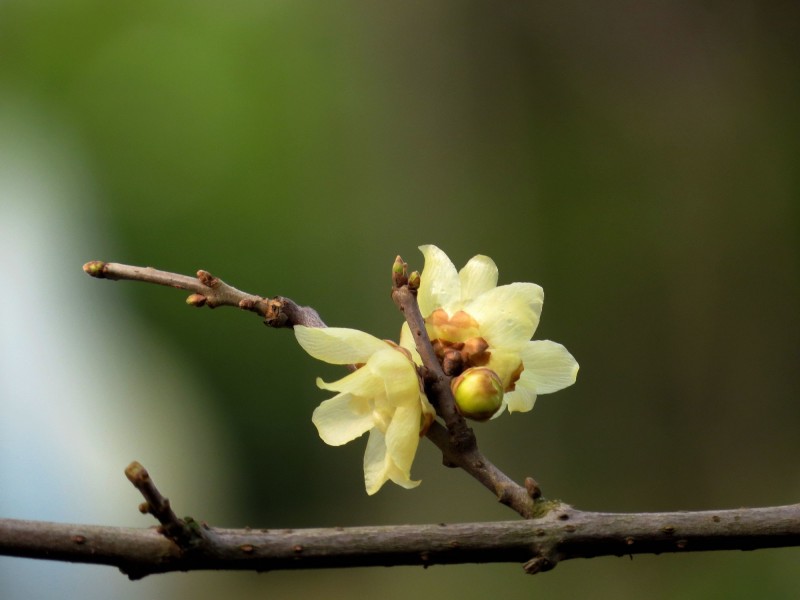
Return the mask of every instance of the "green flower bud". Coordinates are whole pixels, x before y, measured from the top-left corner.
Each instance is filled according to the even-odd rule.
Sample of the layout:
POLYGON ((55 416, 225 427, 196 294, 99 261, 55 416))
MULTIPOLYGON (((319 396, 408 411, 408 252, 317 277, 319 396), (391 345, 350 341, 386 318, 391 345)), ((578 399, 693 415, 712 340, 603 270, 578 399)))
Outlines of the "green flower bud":
POLYGON ((410 289, 415 290, 419 288, 421 281, 420 273, 417 271, 413 271, 409 276, 408 284, 410 289))
POLYGON ((485 367, 475 367, 466 370, 459 376, 452 380, 451 387, 455 399, 456 407, 462 416, 478 421, 486 421, 498 411, 502 404, 503 394, 503 388, 501 380, 495 372, 485 367))
POLYGON ((207 302, 207 298, 200 294, 195 294, 190 295, 186 300, 186 303, 193 306, 200 307, 204 306, 207 302))
POLYGON ((102 261, 90 261, 83 265, 84 272, 93 277, 100 278, 104 278, 104 271, 106 263, 102 261))
POLYGON ((407 264, 402 260, 401 256, 398 255, 395 260, 392 267, 392 277, 393 285, 398 288, 408 283, 407 270, 407 264))

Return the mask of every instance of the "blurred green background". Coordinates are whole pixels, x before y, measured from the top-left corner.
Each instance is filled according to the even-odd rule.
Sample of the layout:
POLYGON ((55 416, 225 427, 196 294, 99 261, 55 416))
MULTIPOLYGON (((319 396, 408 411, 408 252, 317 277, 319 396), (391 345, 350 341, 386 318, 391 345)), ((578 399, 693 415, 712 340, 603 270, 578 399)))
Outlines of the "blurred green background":
MULTIPOLYGON (((24 297, 23 274, 51 267, 42 314, 75 330, 48 329, 43 342, 95 353, 89 372, 113 373, 125 400, 78 366, 64 374, 66 384, 103 398, 103 421, 77 420, 58 452, 68 455, 75 440, 101 429, 109 435, 90 455, 120 450, 115 427, 132 435, 125 457, 101 481, 130 495, 118 512, 134 513, 138 500, 121 474, 127 460, 142 459, 178 510, 221 526, 290 527, 512 519, 514 515, 461 472, 443 469, 434 446, 423 442, 412 474, 424 482, 413 492, 388 485, 373 498, 363 493, 363 439, 338 449, 323 445, 310 421, 311 410, 327 395, 314 386, 314 377, 338 378, 340 371, 306 357, 288 331, 267 330, 249 313, 188 309, 180 292, 138 284, 98 282, 81 273, 81 263, 97 258, 189 273, 203 267, 243 290, 268 296, 281 294, 317 308, 327 323, 396 338, 402 320, 389 299, 389 269, 398 252, 415 268, 423 267, 417 245, 435 242, 460 266, 475 253, 488 254, 500 267, 500 282, 534 281, 545 287, 546 301, 538 337, 562 342, 582 364, 577 385, 539 401, 534 411, 476 427, 483 450, 513 477, 536 476, 546 493, 586 510, 641 511, 723 508, 791 503, 800 498, 800 374, 800 247, 800 3, 594 2, 590 3, 145 1, 129 5, 85 0, 0 3, 0 211, 6 269, 6 294, 24 297), (20 222, 38 260, 8 241, 20 222), (48 181, 35 202, 14 183, 23 174, 28 189, 48 181), (135 427, 114 411, 124 408, 143 422, 135 427)), ((800 549, 571 561, 531 579, 516 564, 256 574, 171 574, 133 583, 109 569, 0 559, 0 593, 23 594, 9 576, 24 563, 40 588, 24 597, 89 597, 152 597, 397 598, 794 598, 800 584, 800 549), (64 576, 85 582, 64 587, 64 576)), ((11 468, 0 472, 6 516, 47 519, 49 504, 64 506, 57 489, 45 493, 40 512, 15 509, 11 468)), ((7 365, 36 315, 12 337, 9 314, 2 336, 7 365)), ((5 428, 15 428, 10 394, 0 401, 5 428)), ((47 491, 47 475, 31 466, 26 475, 47 491)), ((37 366, 45 379, 60 356, 37 366)), ((57 520, 99 520, 66 511, 57 520)), ((131 523, 148 527, 148 520, 131 513, 131 523)), ((88 477, 92 464, 73 464, 88 477)))

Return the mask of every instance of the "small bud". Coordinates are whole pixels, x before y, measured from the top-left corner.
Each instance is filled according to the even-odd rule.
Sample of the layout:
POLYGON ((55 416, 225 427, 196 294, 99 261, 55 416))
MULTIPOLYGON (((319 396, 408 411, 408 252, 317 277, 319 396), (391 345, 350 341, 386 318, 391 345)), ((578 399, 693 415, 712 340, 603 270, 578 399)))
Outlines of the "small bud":
POLYGON ((208 287, 213 288, 217 287, 219 283, 219 279, 215 277, 208 272, 203 270, 199 270, 196 275, 199 281, 204 285, 208 287))
POLYGON ((542 494, 541 489, 536 481, 531 477, 527 477, 524 481, 524 485, 529 496, 534 500, 541 498, 542 494))
POLYGON ((406 265, 399 254, 395 260, 393 266, 393 273, 396 275, 401 274, 399 275, 405 274, 406 265))
POLYGON ((204 306, 206 304, 207 298, 200 294, 195 293, 186 298, 186 303, 193 306, 200 307, 204 306))
POLYGON ((464 362, 462 354, 459 350, 453 348, 449 348, 444 351, 442 361, 442 367, 445 374, 449 376, 459 375, 464 369, 464 362))
POLYGON ((413 271, 409 276, 408 281, 408 285, 411 290, 417 290, 420 286, 421 280, 419 271, 413 271))
POLYGON ((99 278, 103 278, 106 263, 102 261, 90 261, 83 265, 84 272, 93 277, 99 278))
POLYGON ((463 416, 478 421, 485 421, 495 414, 502 405, 503 393, 503 388, 501 380, 495 372, 485 367, 475 367, 466 370, 451 382, 451 388, 455 399, 456 407, 463 416))
POLYGON ((490 352, 486 352, 489 346, 483 337, 474 337, 468 339, 464 344, 463 351, 465 363, 467 367, 474 367, 485 366, 488 362, 490 358, 490 352))
POLYGON ((392 280, 395 287, 400 287, 408 283, 407 270, 407 265, 398 254, 393 264, 392 271, 392 280))

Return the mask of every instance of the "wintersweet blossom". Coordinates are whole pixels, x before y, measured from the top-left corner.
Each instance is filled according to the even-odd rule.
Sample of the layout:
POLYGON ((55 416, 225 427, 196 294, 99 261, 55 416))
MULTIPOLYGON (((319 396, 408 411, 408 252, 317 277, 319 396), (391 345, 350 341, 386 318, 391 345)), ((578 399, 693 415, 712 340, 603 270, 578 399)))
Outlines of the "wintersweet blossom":
MULTIPOLYGON (((539 322, 543 301, 543 289, 534 283, 513 283, 497 287, 498 269, 488 256, 476 255, 459 272, 444 252, 433 244, 419 247, 426 259, 417 296, 427 330, 438 356, 444 361, 455 353, 462 368, 487 367, 499 376, 505 392, 501 406, 492 418, 499 416, 507 407, 510 412, 525 412, 531 410, 538 395, 554 392, 575 383, 579 365, 563 345, 547 340, 531 340, 539 322)), ((405 326, 401 341, 403 346, 411 345, 409 330, 405 326)))
POLYGON ((386 481, 390 480, 405 488, 414 488, 421 482, 411 480, 410 471, 420 438, 420 431, 430 424, 435 412, 422 391, 415 365, 404 349, 358 330, 339 328, 313 328, 297 325, 294 330, 298 342, 313 357, 329 363, 342 365, 349 364, 360 365, 354 372, 333 383, 325 383, 319 377, 316 384, 322 389, 338 392, 333 398, 323 401, 313 414, 312 420, 324 442, 334 446, 342 445, 370 431, 364 459, 365 490, 371 495, 377 492, 386 481))

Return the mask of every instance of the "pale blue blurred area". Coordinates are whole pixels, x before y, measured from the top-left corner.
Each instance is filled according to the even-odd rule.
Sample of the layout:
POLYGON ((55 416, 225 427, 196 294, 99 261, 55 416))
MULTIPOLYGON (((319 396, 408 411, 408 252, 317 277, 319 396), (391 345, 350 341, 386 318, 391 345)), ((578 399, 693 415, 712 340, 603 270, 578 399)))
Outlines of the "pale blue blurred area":
MULTIPOLYGON (((6 291, 0 318, 0 512, 5 517, 33 520, 137 526, 153 525, 135 509, 142 499, 126 480, 122 471, 134 459, 140 460, 181 497, 184 507, 217 513, 219 519, 229 513, 227 492, 237 475, 235 463, 227 455, 229 433, 214 424, 202 378, 191 372, 185 360, 157 330, 133 317, 123 295, 107 294, 105 307, 96 306, 87 290, 75 286, 72 274, 79 273, 81 258, 103 240, 103 216, 90 217, 94 192, 80 161, 81 149, 72 144, 58 122, 43 122, 18 99, 0 98, 0 246, 0 264, 6 291), (80 210, 86 210, 87 220, 75 218, 80 210)), ((203 589, 190 580, 174 581, 151 579, 137 588, 111 569, 0 558, 0 598, 140 598, 142 594, 199 593, 203 589)))
MULTIPOLYGON (((38 411, 54 418, 47 441, 76 455, 38 461, 0 488, 16 500, 8 516, 146 525, 120 472, 133 457, 146 463, 180 512, 226 526, 288 527, 509 519, 514 515, 460 472, 442 468, 435 448, 423 442, 412 474, 424 482, 413 492, 389 486, 372 498, 363 493, 362 440, 337 449, 323 445, 310 422, 311 411, 327 395, 314 387, 314 378, 336 379, 342 372, 307 358, 287 331, 267 330, 249 313, 187 309, 179 292, 142 285, 91 280, 79 268, 92 258, 140 264, 186 273, 204 268, 242 289, 314 305, 328 323, 396 338, 401 321, 388 296, 389 270, 396 253, 421 269, 420 243, 437 243, 459 266, 477 252, 495 258, 502 282, 535 281, 546 289, 539 337, 564 343, 582 365, 576 386, 538 401, 534 411, 475 426, 483 450, 513 477, 536 476, 546 493, 588 510, 631 511, 720 508, 791 503, 799 498, 800 324, 800 149, 799 6, 738 1, 727 3, 481 3, 147 2, 126 6, 77 1, 6 2, 0 8, 0 145, 29 169, 11 203, 2 200, 2 260, 8 274, 55 288, 23 296, 5 289, 0 340, 15 372, 32 363, 20 349, 37 347, 61 393, 81 398, 109 391, 80 365, 103 358, 120 401, 38 411), (51 490, 86 485, 59 479, 66 461, 80 460, 82 477, 125 496, 90 507, 59 502, 51 490), (87 443, 109 427, 134 422, 121 432, 87 443), (178 467, 168 444, 175 443, 190 466, 178 467), (31 277, 31 257, 48 272, 48 277, 31 277), (133 437, 150 424, 147 441, 133 437)), ((223 593, 232 597, 414 597, 681 598, 793 598, 799 585, 798 550, 572 561, 531 579, 515 564, 294 573, 175 574, 132 584, 111 570, 66 566, 59 574, 96 572, 134 597, 200 597, 223 593), (155 593, 147 585, 175 586, 155 593)), ((8 444, 36 457, 42 450, 21 432, 32 417, 5 408, 27 388, 26 402, 49 407, 44 375, 24 387, 3 371, 3 466, 8 444)), ((44 579, 45 563, 0 559, 0 578, 19 564, 44 579)))

